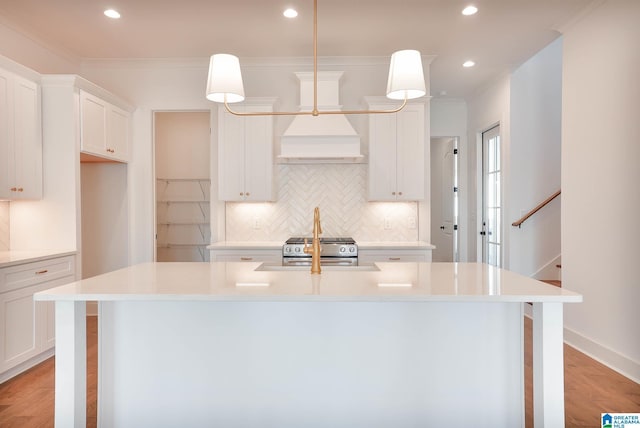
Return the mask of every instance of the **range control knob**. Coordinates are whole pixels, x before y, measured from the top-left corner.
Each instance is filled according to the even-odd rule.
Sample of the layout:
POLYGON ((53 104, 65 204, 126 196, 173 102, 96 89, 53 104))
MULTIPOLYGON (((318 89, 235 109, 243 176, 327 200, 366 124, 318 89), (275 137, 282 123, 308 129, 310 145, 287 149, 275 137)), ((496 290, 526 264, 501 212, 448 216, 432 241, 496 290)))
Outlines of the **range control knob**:
POLYGON ((285 247, 285 252, 289 253, 290 251, 291 253, 291 248, 289 247, 285 247))
POLYGON ((355 253, 355 247, 351 246, 349 249, 349 251, 353 253, 354 251, 355 253))
POLYGON ((341 248, 340 246, 339 252, 341 253, 346 252, 346 249, 343 245, 341 248))
POLYGON ((296 247, 295 250, 295 252, 300 252, 300 247, 296 247))

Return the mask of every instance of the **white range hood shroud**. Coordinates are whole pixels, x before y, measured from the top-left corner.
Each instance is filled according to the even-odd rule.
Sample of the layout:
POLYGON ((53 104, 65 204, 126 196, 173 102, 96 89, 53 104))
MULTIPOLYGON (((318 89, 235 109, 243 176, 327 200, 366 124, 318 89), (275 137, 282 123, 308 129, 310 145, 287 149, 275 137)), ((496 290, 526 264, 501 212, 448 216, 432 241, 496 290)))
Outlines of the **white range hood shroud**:
MULTIPOLYGON (((328 114, 316 116, 308 115, 295 116, 292 122, 281 137, 281 153, 278 157, 281 162, 303 162, 307 163, 338 162, 363 162, 364 157, 360 152, 360 137, 344 114, 328 114)), ((344 72, 338 71, 323 71, 318 73, 318 110, 341 110, 339 103, 339 81, 344 72)), ((300 81, 300 111, 312 111, 314 103, 314 85, 313 72, 297 72, 296 75, 300 81)))

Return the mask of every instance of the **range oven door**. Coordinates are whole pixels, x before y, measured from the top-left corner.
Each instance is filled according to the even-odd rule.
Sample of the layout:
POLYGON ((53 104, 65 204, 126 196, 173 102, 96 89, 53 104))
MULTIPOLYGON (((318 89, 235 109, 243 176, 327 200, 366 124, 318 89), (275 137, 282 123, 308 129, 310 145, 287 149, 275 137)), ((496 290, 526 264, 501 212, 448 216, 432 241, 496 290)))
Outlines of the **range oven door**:
MULTIPOLYGON (((358 266, 357 257, 321 257, 320 261, 322 266, 358 266)), ((283 266, 311 266, 312 261, 311 257, 283 257, 283 266)))

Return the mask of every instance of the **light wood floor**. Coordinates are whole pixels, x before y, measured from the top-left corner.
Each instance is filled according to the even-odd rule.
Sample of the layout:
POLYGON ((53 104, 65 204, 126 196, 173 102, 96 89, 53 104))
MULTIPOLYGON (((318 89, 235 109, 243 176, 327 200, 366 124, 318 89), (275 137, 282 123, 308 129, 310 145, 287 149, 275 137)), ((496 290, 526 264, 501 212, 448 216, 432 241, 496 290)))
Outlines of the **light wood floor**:
MULTIPOLYGON (((640 413, 640 386, 621 375, 570 347, 565 344, 565 407, 567 427, 600 427, 599 419, 602 412, 629 412, 640 413)), ((0 385, 0 428, 36 428, 53 427, 54 381, 54 357, 24 373, 0 385)), ((87 420, 87 427, 96 427, 97 337, 96 317, 88 317, 87 325, 88 339, 87 364, 88 369, 87 420)), ((527 428, 533 427, 532 404, 532 386, 531 321, 525 317, 525 419, 527 428)))

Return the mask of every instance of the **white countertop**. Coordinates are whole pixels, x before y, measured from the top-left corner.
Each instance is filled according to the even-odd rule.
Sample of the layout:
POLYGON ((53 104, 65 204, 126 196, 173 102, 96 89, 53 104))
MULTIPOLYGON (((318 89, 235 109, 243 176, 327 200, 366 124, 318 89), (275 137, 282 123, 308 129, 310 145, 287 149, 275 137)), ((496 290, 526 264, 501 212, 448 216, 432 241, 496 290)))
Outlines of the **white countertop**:
POLYGON ((166 301, 264 301, 292 302, 301 301, 389 302, 421 302, 428 301, 473 302, 581 302, 582 296, 568 290, 559 288, 507 271, 483 264, 471 263, 377 263, 371 266, 374 270, 366 271, 366 267, 350 268, 323 268, 322 275, 311 275, 308 268, 270 271, 259 270, 261 263, 235 263, 214 262, 210 263, 148 263, 136 265, 34 294, 36 300, 99 301, 161 300, 166 301))
MULTIPOLYGON (((368 250, 388 249, 423 250, 432 250, 436 247, 426 241, 356 241, 359 249, 368 250)), ((285 240, 281 241, 224 241, 213 243, 206 248, 210 249, 241 250, 263 250, 274 249, 281 250, 285 240)))
POLYGON ((75 250, 11 250, 7 251, 0 251, 0 268, 2 268, 20 264, 48 259, 54 257, 60 257, 68 255, 73 255, 77 253, 75 250))

